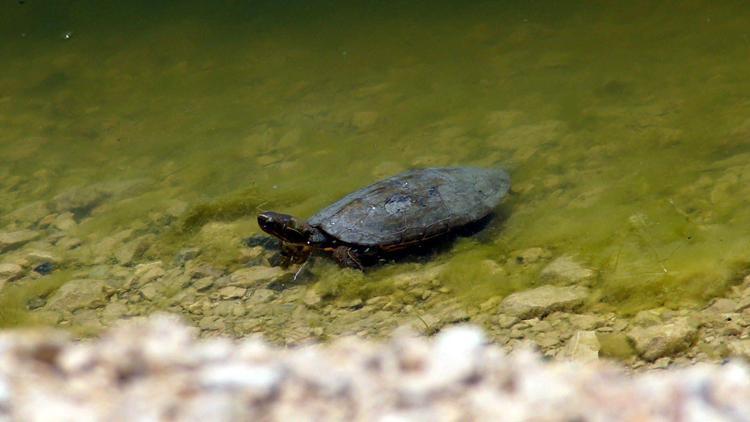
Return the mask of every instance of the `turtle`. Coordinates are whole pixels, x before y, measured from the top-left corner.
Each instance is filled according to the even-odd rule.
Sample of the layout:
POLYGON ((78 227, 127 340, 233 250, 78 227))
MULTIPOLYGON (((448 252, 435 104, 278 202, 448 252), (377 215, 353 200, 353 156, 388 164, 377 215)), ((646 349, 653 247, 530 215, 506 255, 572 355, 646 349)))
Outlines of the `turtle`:
POLYGON ((283 267, 292 263, 304 263, 313 251, 330 254, 339 265, 362 270, 367 262, 377 261, 385 256, 424 245, 429 241, 441 238, 459 229, 488 218, 510 190, 510 176, 505 170, 497 168, 449 167, 410 170, 382 180, 349 194, 313 215, 306 221, 289 215, 271 211, 262 212, 257 218, 260 229, 280 240, 283 267))

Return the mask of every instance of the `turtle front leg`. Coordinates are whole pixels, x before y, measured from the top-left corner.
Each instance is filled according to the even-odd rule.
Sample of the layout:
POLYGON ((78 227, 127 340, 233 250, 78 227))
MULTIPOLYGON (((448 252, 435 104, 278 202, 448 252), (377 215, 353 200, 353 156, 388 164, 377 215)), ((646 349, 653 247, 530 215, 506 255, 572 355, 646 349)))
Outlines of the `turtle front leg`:
POLYGON ((340 266, 358 269, 363 271, 363 265, 361 264, 359 254, 353 249, 349 247, 345 246, 338 246, 333 252, 333 257, 340 266))
POLYGON ((309 257, 311 253, 311 248, 305 245, 298 245, 281 242, 280 249, 281 249, 280 253, 269 260, 272 265, 286 268, 292 264, 300 264, 305 262, 309 257))

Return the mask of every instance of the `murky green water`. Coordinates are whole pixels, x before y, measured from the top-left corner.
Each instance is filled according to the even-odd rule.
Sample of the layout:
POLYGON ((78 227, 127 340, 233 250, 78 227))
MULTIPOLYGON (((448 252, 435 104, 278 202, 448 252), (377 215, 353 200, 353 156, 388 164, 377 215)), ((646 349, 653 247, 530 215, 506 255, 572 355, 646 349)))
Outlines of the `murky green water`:
MULTIPOLYGON (((658 306, 690 307, 724 291, 748 265, 750 162, 750 7, 741 2, 567 2, 276 2, 102 2, 29 0, 4 4, 0 16, 0 206, 5 231, 28 228, 43 230, 50 248, 62 256, 62 273, 4 287, 5 324, 20 322, 25 299, 58 286, 75 272, 114 262, 103 242, 128 229, 151 236, 149 244, 127 267, 160 258, 170 263, 174 252, 191 245, 202 248, 201 259, 223 269, 241 266, 239 238, 259 232, 253 218, 258 209, 273 209, 305 217, 352 190, 407 168, 446 165, 505 166, 513 176, 513 195, 500 209, 506 220, 497 221, 476 238, 463 239, 429 266, 445 264, 440 279, 470 305, 540 284, 541 265, 519 265, 516 252, 539 246, 555 257, 567 255, 595 272, 588 308, 627 313, 658 306), (38 219, 72 209, 75 225, 64 236, 81 239, 81 247, 62 248, 38 219), (51 209, 30 223, 12 211, 41 200, 51 209), (60 205, 69 191, 97 197, 79 207, 60 205), (231 223, 207 229, 200 226, 213 219, 231 223)), ((393 293, 392 276, 423 266, 412 263, 388 266, 361 276, 322 262, 314 266, 320 288, 342 297, 393 293)))

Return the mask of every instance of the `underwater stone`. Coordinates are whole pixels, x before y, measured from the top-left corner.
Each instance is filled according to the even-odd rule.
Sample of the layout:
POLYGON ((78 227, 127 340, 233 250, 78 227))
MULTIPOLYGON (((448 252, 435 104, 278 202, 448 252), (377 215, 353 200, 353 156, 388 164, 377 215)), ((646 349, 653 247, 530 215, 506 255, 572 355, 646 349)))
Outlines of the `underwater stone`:
POLYGON ((562 256, 554 260, 541 271, 541 279, 547 281, 563 282, 569 284, 579 283, 594 278, 596 274, 594 270, 587 268, 576 262, 570 256, 562 256))
POLYGON ((119 302, 111 302, 106 305, 102 311, 101 316, 103 320, 107 322, 111 322, 117 320, 121 318, 128 313, 128 308, 126 304, 119 302))
POLYGON ((53 263, 49 262, 44 262, 34 267, 34 271, 42 275, 46 275, 50 273, 55 270, 55 266, 53 263))
POLYGON ((22 245, 39 237, 41 233, 30 230, 17 230, 19 231, 4 232, 0 232, 0 253, 2 253, 22 245))
POLYGON ((307 290, 303 298, 303 303, 309 307, 315 307, 321 303, 322 299, 320 295, 315 289, 311 288, 307 290))
POLYGON ((141 286, 153 281, 161 277, 165 274, 165 270, 163 269, 161 260, 149 263, 137 265, 133 276, 128 283, 129 286, 141 286))
POLYGON ((587 288, 581 286, 559 287, 549 285, 525 291, 514 293, 506 297, 501 303, 499 309, 500 313, 524 319, 543 316, 556 311, 570 311, 582 305, 589 292, 587 288))
POLYGON ((737 357, 744 358, 742 359, 750 360, 750 339, 733 340, 728 344, 728 348, 731 355, 737 357))
POLYGON ((29 224, 29 225, 37 222, 46 216, 51 212, 44 201, 34 201, 19 208, 8 214, 8 218, 13 221, 25 223, 29 224))
POLYGON ((74 279, 66 283, 55 292, 46 305, 46 309, 51 310, 60 310, 73 311, 84 308, 91 308, 105 305, 109 296, 109 289, 106 283, 102 280, 88 279, 74 279))
POLYGON ((222 288, 218 290, 219 295, 224 299, 231 299, 240 298, 244 296, 247 290, 246 288, 242 288, 234 286, 227 286, 222 288))
POLYGON ((214 279, 211 277, 203 277, 193 282, 193 287, 198 291, 204 291, 210 288, 214 283, 214 279))
POLYGON ((272 290, 263 288, 260 288, 253 291, 248 298, 247 301, 248 304, 256 303, 265 303, 270 301, 278 295, 272 290))
POLYGON ((511 254, 512 258, 516 264, 523 265, 535 263, 539 261, 550 257, 550 252, 547 250, 540 247, 532 247, 524 250, 516 251, 511 254))
POLYGON ((77 226, 74 216, 71 212, 65 212, 60 214, 55 217, 51 224, 56 228, 62 231, 67 231, 72 229, 77 226))
POLYGON ((707 311, 711 311, 722 314, 727 313, 731 313, 738 309, 738 305, 736 301, 726 298, 718 298, 708 307, 707 311))
POLYGON ((661 357, 677 353, 689 347, 695 339, 697 332, 695 325, 691 323, 687 317, 680 317, 672 320, 667 323, 658 325, 654 325, 647 327, 635 327, 629 331, 627 335, 634 343, 635 348, 643 358, 648 361, 653 361, 661 357))
POLYGON ((26 253, 25 257, 32 265, 45 264, 45 263, 52 264, 59 264, 62 260, 59 256, 47 251, 34 250, 26 253))
POLYGON ((183 265, 189 261, 197 257, 201 253, 201 249, 197 247, 187 248, 181 250, 176 254, 175 259, 175 263, 178 265, 183 265))
POLYGON ((0 280, 7 281, 11 281, 16 279, 22 276, 23 272, 23 268, 19 265, 15 263, 2 263, 0 266, 0 280))
POLYGON ((244 268, 233 272, 230 277, 231 285, 242 287, 251 287, 255 286, 259 283, 273 280, 285 273, 285 271, 279 267, 253 266, 255 267, 244 268))
POLYGON ((142 240, 143 239, 139 238, 128 242, 118 248, 113 254, 114 257, 120 265, 127 265, 131 264, 138 254, 144 250, 141 248, 142 240))
POLYGON ((158 295, 158 290, 156 286, 152 283, 145 286, 140 289, 140 293, 146 300, 153 301, 158 295))
POLYGON ((599 356, 600 344, 594 331, 577 331, 568 341, 565 347, 562 351, 562 356, 582 362, 589 362, 598 360, 599 356))

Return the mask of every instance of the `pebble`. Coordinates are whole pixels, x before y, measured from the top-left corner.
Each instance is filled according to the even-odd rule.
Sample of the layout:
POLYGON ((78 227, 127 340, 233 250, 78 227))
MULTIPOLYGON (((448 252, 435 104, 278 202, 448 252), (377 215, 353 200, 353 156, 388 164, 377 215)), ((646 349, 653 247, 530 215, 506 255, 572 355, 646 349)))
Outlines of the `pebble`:
POLYGON ((55 269, 55 265, 53 263, 49 262, 45 262, 36 266, 33 270, 37 273, 44 275, 50 274, 55 269))
POLYGON ((548 285, 533 289, 514 293, 506 297, 501 303, 499 309, 500 313, 516 317, 522 319, 526 319, 543 316, 555 311, 568 311, 573 310, 582 304, 588 295, 588 289, 581 286, 557 287, 548 285))
POLYGON ((276 297, 277 293, 272 290, 263 288, 259 288, 254 290, 251 295, 247 299, 248 303, 265 303, 270 301, 276 297))
POLYGON ((233 286, 227 286, 218 290, 219 295, 224 299, 231 299, 240 298, 244 296, 247 290, 248 289, 244 288, 233 286))
POLYGON ((198 291, 203 291, 207 290, 212 287, 214 283, 214 279, 211 277, 202 277, 193 282, 193 287, 198 291))
POLYGON ((166 273, 162 266, 162 261, 156 261, 150 263, 140 264, 135 267, 135 271, 132 278, 128 282, 128 286, 142 286, 155 280, 161 277, 166 273))
POLYGON ((588 331, 582 330, 576 332, 568 341, 565 347, 562 351, 562 356, 568 358, 583 362, 591 362, 599 359, 600 344, 595 331, 588 331))
POLYGON ((32 240, 36 239, 40 236, 40 232, 29 230, 17 230, 19 231, 4 232, 0 232, 0 253, 16 248, 32 240))
POLYGON ((263 282, 271 281, 284 274, 284 270, 278 267, 254 266, 253 267, 245 268, 233 272, 230 277, 232 285, 242 287, 253 287, 263 282))
POLYGON ((148 284, 142 287, 139 291, 142 296, 147 300, 152 301, 157 298, 157 297, 159 293, 157 287, 152 283, 153 284, 148 284))
POLYGON ((675 353, 677 353, 689 347, 695 339, 697 332, 697 328, 689 321, 687 317, 679 317, 665 323, 646 327, 638 326, 631 329, 627 334, 633 343, 636 349, 643 358, 648 361, 653 361, 659 358, 675 353))
POLYGON ((13 263, 2 263, 0 266, 0 280, 12 281, 22 276, 24 270, 20 265, 13 263))
POLYGON ((47 251, 34 250, 26 253, 25 257, 32 265, 45 264, 58 264, 62 262, 62 259, 58 256, 52 253, 47 251))
POLYGON ((596 274, 594 270, 584 267, 572 259, 574 258, 567 256, 562 256, 554 260, 541 271, 540 278, 545 281, 561 282, 567 284, 578 284, 593 279, 596 274))
POLYGON ((511 256, 515 264, 525 265, 532 264, 544 259, 550 258, 550 252, 545 249, 538 247, 533 247, 526 249, 522 250, 511 253, 511 256))
POLYGON ((91 308, 104 306, 106 304, 111 292, 106 283, 102 280, 90 279, 75 279, 69 281, 59 288, 49 299, 45 309, 52 310, 65 310, 71 312, 84 308, 91 308))
POLYGON ((311 288, 306 290, 303 300, 304 304, 310 307, 314 307, 318 305, 322 302, 322 299, 315 289, 311 288))
POLYGON ((70 212, 65 212, 55 216, 55 217, 51 223, 51 225, 61 231, 66 232, 73 229, 77 227, 77 223, 74 218, 74 215, 70 212))

